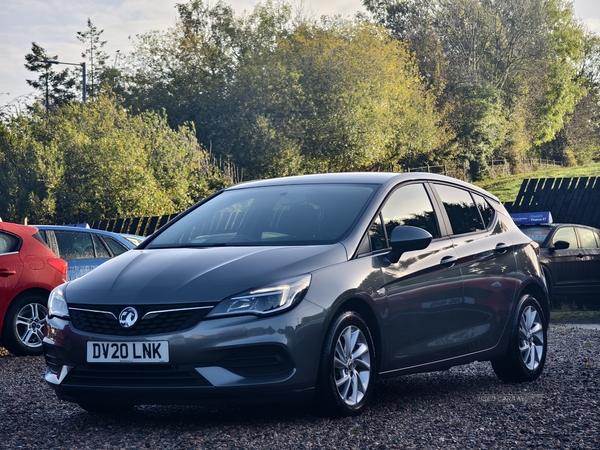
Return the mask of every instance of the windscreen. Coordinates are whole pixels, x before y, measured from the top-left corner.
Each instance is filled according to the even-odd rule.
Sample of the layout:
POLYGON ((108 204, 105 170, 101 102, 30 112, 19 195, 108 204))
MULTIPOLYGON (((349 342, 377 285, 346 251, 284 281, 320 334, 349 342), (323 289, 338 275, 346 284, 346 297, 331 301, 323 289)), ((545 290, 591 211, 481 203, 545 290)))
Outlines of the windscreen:
POLYGON ((542 244, 546 239, 551 231, 550 227, 521 227, 521 231, 525 234, 532 240, 540 244, 542 244))
POLYGON ((226 191, 206 202, 170 226, 156 237, 146 248, 155 248, 201 246, 258 245, 263 246, 328 244, 337 242, 347 234, 363 210, 376 189, 374 185, 326 184, 259 187, 226 191))

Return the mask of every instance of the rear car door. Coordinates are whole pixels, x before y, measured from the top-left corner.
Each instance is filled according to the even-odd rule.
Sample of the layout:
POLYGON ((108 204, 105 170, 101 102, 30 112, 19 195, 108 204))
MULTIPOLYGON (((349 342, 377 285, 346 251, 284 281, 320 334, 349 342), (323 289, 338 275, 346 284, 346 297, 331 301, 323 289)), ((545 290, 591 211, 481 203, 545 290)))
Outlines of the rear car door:
POLYGON ((376 228, 383 229, 378 238, 373 232, 370 240, 376 248, 381 240, 388 243, 393 227, 408 225, 425 229, 434 237, 427 249, 403 253, 398 263, 384 264, 382 269, 388 301, 389 362, 392 369, 415 366, 455 355, 460 339, 457 334, 464 326, 461 315, 463 296, 463 287, 460 269, 455 264, 458 259, 451 240, 440 225, 427 187, 423 182, 400 186, 389 196, 382 209, 379 219, 384 225, 376 228))
POLYGON ((437 183, 432 185, 443 208, 444 217, 451 231, 451 238, 459 259, 456 267, 460 267, 464 285, 464 298, 461 307, 462 326, 460 334, 468 352, 478 351, 491 348, 497 344, 506 325, 516 293, 518 280, 516 276, 517 268, 512 242, 506 232, 508 226, 503 224, 503 220, 509 220, 496 212, 487 199, 481 195, 463 188, 446 184, 437 183))
POLYGON ((575 227, 579 242, 579 249, 582 256, 581 261, 581 273, 580 271, 582 290, 586 293, 596 293, 600 292, 600 233, 595 229, 584 227, 575 227))

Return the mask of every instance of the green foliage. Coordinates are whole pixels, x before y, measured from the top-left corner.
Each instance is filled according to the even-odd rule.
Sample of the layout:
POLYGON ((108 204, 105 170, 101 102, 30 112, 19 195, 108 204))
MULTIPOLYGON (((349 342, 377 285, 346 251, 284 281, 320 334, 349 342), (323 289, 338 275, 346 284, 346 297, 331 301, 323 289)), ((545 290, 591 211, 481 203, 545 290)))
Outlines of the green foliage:
POLYGON ((435 110, 433 96, 423 88, 417 68, 404 45, 388 38, 376 27, 352 22, 338 21, 316 26, 302 25, 270 52, 265 52, 250 59, 239 71, 232 91, 237 102, 234 112, 239 120, 238 136, 229 145, 228 151, 236 163, 243 166, 254 177, 318 172, 389 169, 395 164, 419 158, 430 160, 434 151, 444 143, 445 134, 438 126, 440 117, 435 110))
POLYGON ((0 180, 3 195, 0 201, 0 215, 6 220, 20 220, 27 215, 31 222, 59 222, 88 221, 94 219, 169 214, 179 212, 228 182, 223 175, 209 163, 209 157, 198 145, 192 128, 182 127, 175 131, 169 127, 164 115, 149 112, 133 116, 112 97, 101 96, 95 101, 87 104, 68 103, 51 115, 37 107, 30 116, 15 116, 5 123, 0 130, 0 160, 7 169, 0 180))
MULTIPOLYGON (((583 30, 573 13, 572 4, 564 0, 365 0, 364 4, 374 20, 384 25, 393 36, 407 41, 416 54, 422 72, 440 92, 440 101, 457 136, 461 157, 469 162, 475 179, 485 175, 485 156, 504 157, 511 161, 518 161, 519 156, 539 156, 541 144, 556 141, 553 145, 561 145, 560 133, 585 92, 582 80, 578 75, 585 42, 583 30)), ((558 154, 565 161, 569 160, 569 153, 562 149, 558 154)))

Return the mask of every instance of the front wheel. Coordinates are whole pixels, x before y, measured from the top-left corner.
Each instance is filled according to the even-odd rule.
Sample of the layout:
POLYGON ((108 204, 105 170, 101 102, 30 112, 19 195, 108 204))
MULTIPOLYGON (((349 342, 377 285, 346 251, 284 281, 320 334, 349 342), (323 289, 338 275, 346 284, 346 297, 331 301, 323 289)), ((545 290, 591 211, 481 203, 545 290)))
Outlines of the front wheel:
POLYGON ((376 359, 373 340, 369 328, 360 315, 351 311, 340 314, 335 318, 327 334, 322 351, 316 394, 318 403, 327 414, 335 417, 360 415, 367 406, 373 391, 376 377, 376 359))
POLYGON ((3 342, 7 350, 16 356, 30 356, 41 355, 43 351, 42 346, 43 330, 47 317, 47 298, 37 295, 26 295, 14 300, 9 307, 6 314, 3 329, 3 342))
POLYGON ((542 309, 536 299, 530 295, 524 295, 519 302, 517 312, 512 321, 508 348, 506 354, 501 357, 492 360, 492 367, 497 376, 504 382, 528 382, 536 380, 542 372, 545 362, 547 350, 547 322, 544 317, 542 309))

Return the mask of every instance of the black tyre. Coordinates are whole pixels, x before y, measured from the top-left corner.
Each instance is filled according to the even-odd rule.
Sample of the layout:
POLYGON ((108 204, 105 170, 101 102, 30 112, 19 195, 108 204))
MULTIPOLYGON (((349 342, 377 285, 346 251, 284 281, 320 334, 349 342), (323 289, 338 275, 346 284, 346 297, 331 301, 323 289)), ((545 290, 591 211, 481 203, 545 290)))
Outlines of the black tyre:
POLYGON ((30 356, 41 355, 43 351, 42 344, 44 326, 47 318, 47 298, 39 295, 25 295, 14 300, 7 310, 3 327, 3 343, 7 350, 16 356, 30 356))
POLYGON ((335 417, 360 415, 367 406, 372 395, 376 378, 376 359, 373 340, 369 329, 364 320, 356 312, 348 311, 340 314, 334 319, 326 336, 321 354, 319 375, 317 383, 316 398, 320 413, 335 417))
POLYGON ((497 376, 504 382, 528 382, 536 380, 543 371, 547 352, 547 323, 542 309, 536 299, 530 295, 525 295, 520 300, 511 324, 510 337, 507 351, 504 356, 492 360, 492 367, 497 376))

